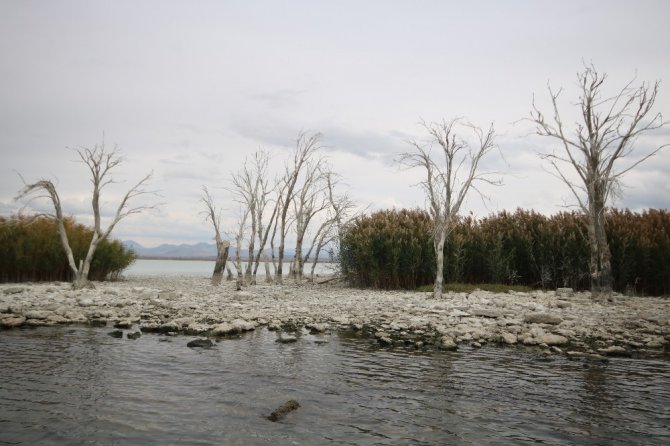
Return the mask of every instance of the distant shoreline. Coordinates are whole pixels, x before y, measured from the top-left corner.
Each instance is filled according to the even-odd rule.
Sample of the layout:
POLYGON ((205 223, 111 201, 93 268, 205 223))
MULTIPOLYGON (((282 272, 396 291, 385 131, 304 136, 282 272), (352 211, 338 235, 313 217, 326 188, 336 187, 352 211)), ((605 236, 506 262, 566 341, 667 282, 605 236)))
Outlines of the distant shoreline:
MULTIPOLYGON (((215 261, 217 257, 174 257, 152 256, 136 256, 136 260, 167 260, 190 261, 215 261)), ((318 261, 318 263, 336 263, 330 260, 322 260, 324 259, 318 261)), ((285 258, 284 261, 286 262, 295 260, 292 258, 285 258)), ((249 261, 246 259, 242 259, 243 264, 249 261)), ((229 262, 234 260, 228 259, 229 262)), ((312 260, 307 263, 311 264, 312 260)))

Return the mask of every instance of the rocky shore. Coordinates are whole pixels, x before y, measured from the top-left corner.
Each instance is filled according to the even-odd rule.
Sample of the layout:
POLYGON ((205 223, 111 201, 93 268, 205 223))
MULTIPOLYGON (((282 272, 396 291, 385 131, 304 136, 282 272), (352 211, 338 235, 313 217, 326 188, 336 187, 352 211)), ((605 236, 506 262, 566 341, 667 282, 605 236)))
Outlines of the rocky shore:
POLYGON ((670 351, 670 299, 658 298, 617 296, 615 303, 595 303, 588 293, 574 293, 570 290, 523 293, 493 293, 482 291, 446 294, 441 300, 435 300, 430 293, 360 290, 332 284, 274 285, 256 285, 237 291, 230 281, 214 288, 204 277, 131 277, 124 281, 97 283, 95 289, 73 290, 68 283, 12 284, 0 285, 0 329, 42 325, 83 324, 114 327, 132 339, 142 332, 198 335, 211 338, 235 336, 242 332, 262 328, 278 331, 278 341, 293 342, 297 330, 317 332, 346 329, 356 331, 382 346, 401 346, 415 348, 457 349, 461 344, 479 347, 486 344, 523 345, 549 353, 579 357, 668 355, 670 351))

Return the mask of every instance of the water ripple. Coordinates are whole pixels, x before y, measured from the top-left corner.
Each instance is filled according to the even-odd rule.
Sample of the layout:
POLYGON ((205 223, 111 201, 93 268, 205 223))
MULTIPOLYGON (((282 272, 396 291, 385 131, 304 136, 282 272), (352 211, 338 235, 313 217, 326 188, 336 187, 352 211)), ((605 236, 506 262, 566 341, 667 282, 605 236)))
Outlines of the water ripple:
POLYGON ((189 338, 146 335, 132 342, 107 336, 105 329, 41 327, 37 329, 0 331, 1 378, 0 383, 0 444, 27 444, 244 445, 343 444, 359 445, 494 444, 670 444, 670 363, 652 359, 616 359, 603 364, 567 360, 562 357, 543 358, 523 350, 496 348, 429 354, 415 351, 378 349, 371 341, 343 333, 318 336, 327 343, 315 344, 316 337, 304 333, 296 344, 278 344, 274 333, 259 330, 236 340, 223 340, 210 349, 187 349, 189 338), (290 398, 300 401, 301 409, 275 424, 263 418, 275 408, 290 398))

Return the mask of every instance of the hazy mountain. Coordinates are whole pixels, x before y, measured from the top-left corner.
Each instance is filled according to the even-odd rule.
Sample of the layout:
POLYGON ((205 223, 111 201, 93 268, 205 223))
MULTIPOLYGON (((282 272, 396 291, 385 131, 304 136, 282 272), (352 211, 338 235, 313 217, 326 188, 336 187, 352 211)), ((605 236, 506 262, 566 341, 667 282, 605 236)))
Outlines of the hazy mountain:
POLYGON ((171 244, 164 244, 151 248, 147 248, 134 241, 131 240, 122 242, 126 247, 131 249, 136 253, 138 257, 165 258, 190 258, 213 259, 216 257, 216 245, 212 243, 182 244, 177 245, 171 244))
MULTIPOLYGON (((216 245, 212 243, 181 244, 177 245, 173 244, 164 244, 151 248, 147 248, 136 242, 131 240, 121 241, 125 247, 133 250, 139 258, 173 258, 196 259, 215 259, 216 255, 216 245)), ((286 259, 292 259, 295 251, 291 249, 286 249, 285 254, 286 259)), ((233 255, 235 250, 231 247, 229 255, 229 260, 233 255)), ((246 258, 247 250, 242 250, 242 257, 246 258)), ((327 258, 327 253, 322 253, 322 258, 327 258)))

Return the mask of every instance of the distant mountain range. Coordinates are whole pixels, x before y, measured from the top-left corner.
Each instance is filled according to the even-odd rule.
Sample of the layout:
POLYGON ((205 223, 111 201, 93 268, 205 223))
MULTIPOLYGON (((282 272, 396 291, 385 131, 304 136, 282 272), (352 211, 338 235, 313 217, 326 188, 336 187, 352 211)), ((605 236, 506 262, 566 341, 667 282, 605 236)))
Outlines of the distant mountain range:
MULTIPOLYGON (((216 245, 212 243, 180 244, 164 244, 151 248, 147 248, 136 242, 131 240, 121 241, 125 247, 133 250, 139 258, 192 259, 216 259, 216 245)), ((295 251, 292 249, 286 249, 285 254, 286 259, 292 259, 295 251)), ((242 257, 246 258, 248 251, 242 250, 242 257)), ((231 247, 229 256, 233 256, 235 250, 231 247)), ((327 253, 322 253, 321 258, 327 259, 327 253)))
POLYGON ((133 250, 139 258, 177 258, 200 259, 215 259, 216 255, 216 245, 212 243, 181 244, 177 245, 173 244, 163 244, 156 247, 150 248, 145 247, 135 241, 130 240, 122 242, 125 247, 133 250))

